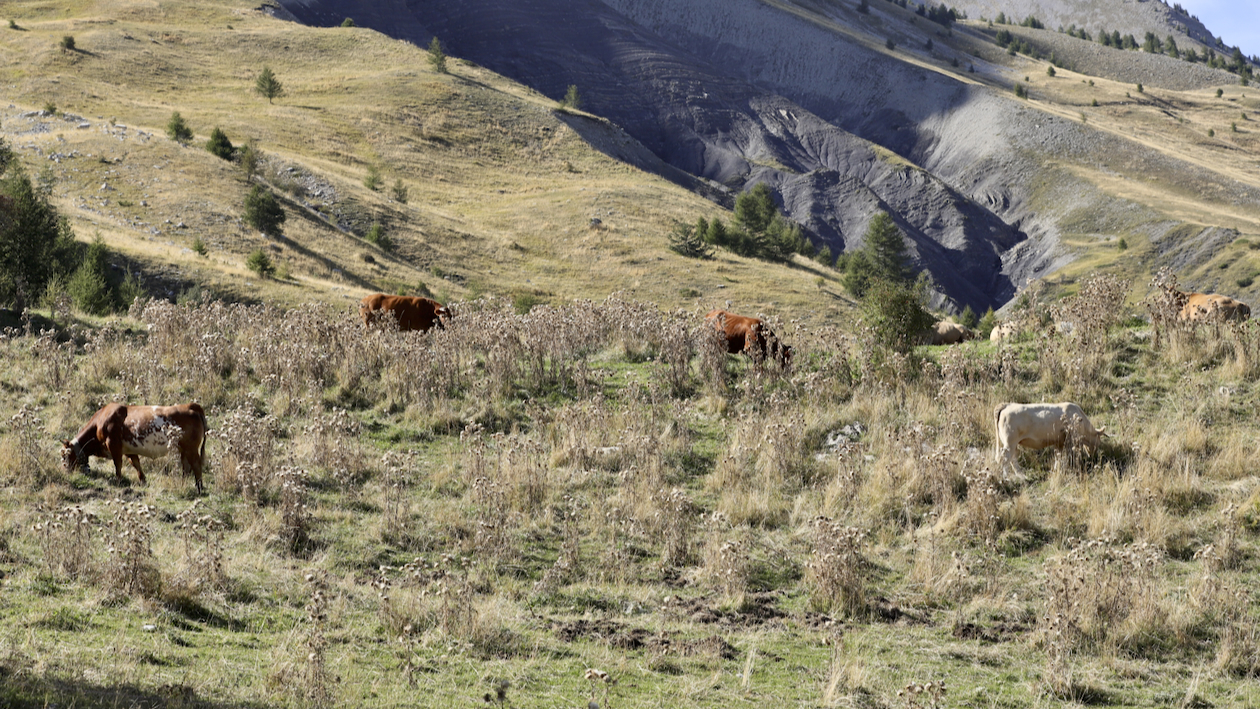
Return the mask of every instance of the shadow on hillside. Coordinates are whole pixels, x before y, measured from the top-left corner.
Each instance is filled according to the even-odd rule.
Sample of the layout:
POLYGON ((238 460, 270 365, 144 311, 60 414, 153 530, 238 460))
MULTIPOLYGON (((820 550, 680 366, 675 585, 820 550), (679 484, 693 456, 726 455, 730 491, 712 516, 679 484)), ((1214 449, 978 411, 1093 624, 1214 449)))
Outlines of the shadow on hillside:
POLYGON ((44 709, 48 707, 129 707, 133 709, 264 709, 265 704, 241 702, 217 702, 198 697, 194 688, 181 684, 171 683, 155 689, 142 688, 132 684, 101 685, 86 681, 44 676, 32 676, 15 672, 13 667, 0 665, 0 706, 9 709, 44 709))
MULTIPOLYGON (((283 235, 274 235, 270 238, 297 253, 319 263, 333 272, 338 273, 347 281, 359 287, 373 291, 377 287, 370 281, 347 270, 344 265, 338 263, 283 235)), ((264 182, 276 198, 289 208, 290 212, 319 227, 330 228, 342 234, 353 238, 357 237, 325 219, 315 211, 294 200, 273 185, 264 182)))

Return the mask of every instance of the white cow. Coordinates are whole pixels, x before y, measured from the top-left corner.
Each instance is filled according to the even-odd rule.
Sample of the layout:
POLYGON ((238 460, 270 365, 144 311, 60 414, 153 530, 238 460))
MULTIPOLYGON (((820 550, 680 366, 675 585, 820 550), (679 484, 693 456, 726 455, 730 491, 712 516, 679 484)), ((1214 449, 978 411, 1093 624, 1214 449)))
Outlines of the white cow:
POLYGON ((1067 444, 1083 446, 1088 450, 1097 450, 1105 433, 1105 426, 1095 429, 1078 405, 1070 402, 1057 403, 1025 404, 1008 403, 998 405, 995 409, 996 437, 995 444, 995 459, 1000 465, 1009 464, 1016 473, 1020 472, 1017 458, 1019 446, 1037 450, 1052 446, 1061 449, 1067 444))

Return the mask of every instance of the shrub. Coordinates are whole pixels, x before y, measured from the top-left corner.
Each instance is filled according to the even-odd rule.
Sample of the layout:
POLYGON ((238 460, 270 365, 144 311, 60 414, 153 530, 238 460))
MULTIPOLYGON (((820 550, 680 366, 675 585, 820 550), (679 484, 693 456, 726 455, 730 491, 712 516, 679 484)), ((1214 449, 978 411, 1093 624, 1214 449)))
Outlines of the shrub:
POLYGON ((565 96, 562 101, 562 106, 567 109, 578 110, 582 101, 581 96, 576 85, 569 85, 565 96))
POLYGON ((368 165, 367 172, 363 182, 364 186, 373 191, 379 191, 383 180, 378 167, 374 165, 368 165))
POLYGON ((402 204, 408 203, 409 193, 408 189, 401 179, 399 177, 391 188, 391 195, 394 200, 402 204))
POLYGON ((443 50, 440 40, 435 36, 430 43, 427 51, 429 64, 433 70, 439 73, 447 73, 446 56, 443 50))
POLYGON ((286 214, 278 201, 271 192, 260 185, 255 185, 245 199, 244 219, 249 224, 261 232, 272 236, 282 234, 282 226, 286 219, 286 214))
POLYGON ((235 151, 234 147, 226 135, 217 125, 212 131, 206 145, 207 150, 218 157, 225 160, 232 160, 235 151))
POLYGON ((990 306, 986 311, 977 324, 976 328, 981 338, 987 338, 991 333, 997 322, 996 314, 990 306))
POLYGON ((204 257, 208 255, 208 250, 204 242, 200 237, 196 237, 191 245, 191 249, 200 256, 204 257))
POLYGON ((1125 240, 1123 237, 1118 240, 1117 246, 1118 250, 1122 251, 1127 250, 1128 246, 1126 239, 1125 240))
POLYGON ((863 309, 864 319, 878 343, 895 352, 908 354, 913 348, 919 333, 933 324, 935 319, 925 306, 927 299, 927 279, 921 278, 913 284, 880 278, 870 284, 863 299, 863 309))
POLYGON ((1139 82, 1139 83, 1136 84, 1136 89, 1138 93, 1144 93, 1144 88, 1143 84, 1139 82))
POLYGON ((881 212, 872 218, 867 230, 863 248, 849 255, 844 266, 845 276, 842 284, 854 297, 863 297, 874 281, 883 280, 899 283, 908 283, 912 273, 906 261, 906 249, 902 233, 887 213, 881 212))
POLYGON ((885 43, 886 49, 891 51, 895 49, 895 45, 894 41, 890 38, 888 38, 885 43))
POLYGON ((67 289, 75 305, 80 311, 93 315, 105 315, 114 308, 114 295, 107 280, 108 266, 108 249, 98 234, 85 251, 82 262, 67 284, 67 289))
POLYGON ((344 28, 351 28, 356 27, 355 21, 351 17, 346 17, 342 22, 340 26, 344 28))
POLYGON ((167 135, 173 140, 181 144, 187 144, 193 137, 193 133, 178 111, 172 113, 166 127, 167 135))
POLYGON ((1017 98, 1026 99, 1028 98, 1028 93, 1022 83, 1016 83, 1014 88, 1014 92, 1017 98))
POLYGON ((683 256, 691 258, 710 259, 713 255, 713 249, 705 242, 704 237, 707 233, 707 223, 702 217, 696 225, 676 224, 668 238, 668 245, 671 250, 683 256))
POLYGON ((256 78, 254 88, 255 92, 268 99, 271 104, 275 98, 283 97, 285 93, 283 86, 269 67, 265 66, 256 78))
POLYGON ((261 151, 257 149, 252 140, 240 150, 239 161, 240 168, 245 175, 247 181, 252 180, 253 176, 257 174, 261 160, 261 151))
POLYGON ((388 251, 392 249, 393 245, 392 241, 385 232, 384 227, 378 222, 374 222, 364 236, 365 240, 377 246, 383 250, 388 251))
POLYGON ((1216 97, 1220 99, 1223 95, 1223 89, 1218 88, 1216 91, 1216 97))
POLYGON ((275 272, 275 268, 268 254, 263 249, 256 249, 248 255, 245 266, 262 278, 268 278, 275 272))
POLYGON ((1208 129, 1207 134, 1208 137, 1211 138, 1215 136, 1215 132, 1214 129, 1208 129))
POLYGON ((1056 77, 1056 72, 1055 67, 1052 65, 1047 67, 1047 72, 1046 72, 1049 77, 1056 77))
POLYGON ((1254 282, 1254 278, 1251 276, 1241 278, 1237 279, 1236 284, 1241 288, 1247 288, 1251 286, 1254 282))
POLYGON ((973 329, 977 327, 979 320, 971 306, 967 304, 960 315, 959 320, 960 324, 968 328, 973 329))
POLYGON ((76 48, 75 38, 71 35, 67 35, 62 37, 60 44, 62 48, 68 51, 74 51, 76 48))
POLYGON ((0 167, 8 168, 0 178, 0 195, 7 203, 6 218, 0 221, 0 303, 11 303, 19 313, 29 301, 37 301, 53 276, 69 274, 80 262, 80 252, 69 224, 48 201, 47 196, 38 193, 23 170, 8 158, 8 147, 0 140, 0 167))

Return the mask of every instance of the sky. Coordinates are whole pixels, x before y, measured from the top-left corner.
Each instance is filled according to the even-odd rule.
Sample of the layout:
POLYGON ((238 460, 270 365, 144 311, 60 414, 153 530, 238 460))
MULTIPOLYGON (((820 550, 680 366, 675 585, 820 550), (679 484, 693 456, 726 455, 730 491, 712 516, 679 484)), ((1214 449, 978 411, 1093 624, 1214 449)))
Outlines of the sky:
POLYGON ((1221 38, 1228 47, 1239 46, 1248 57, 1260 55, 1260 3, 1256 0, 1174 0, 1191 14, 1197 16, 1213 35, 1221 38))

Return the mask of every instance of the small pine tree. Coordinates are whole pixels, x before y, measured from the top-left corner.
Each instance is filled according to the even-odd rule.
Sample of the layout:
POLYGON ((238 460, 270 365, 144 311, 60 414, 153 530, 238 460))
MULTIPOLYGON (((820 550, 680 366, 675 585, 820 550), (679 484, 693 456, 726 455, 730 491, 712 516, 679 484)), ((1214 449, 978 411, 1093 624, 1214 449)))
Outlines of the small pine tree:
POLYGON ((888 38, 885 43, 886 49, 891 50, 889 51, 895 50, 895 43, 892 38, 888 38))
POLYGON ((256 249, 248 255, 246 262, 246 267, 257 274, 261 278, 269 278, 275 271, 275 267, 269 255, 263 249, 256 249))
POLYGON ((374 222, 365 235, 365 240, 375 245, 385 251, 391 250, 393 246, 393 242, 388 236, 383 226, 378 222, 374 222))
POLYGON ((179 112, 173 112, 166 127, 166 132, 171 139, 181 144, 186 144, 192 140, 193 134, 191 130, 186 124, 179 112))
POLYGON ((928 38, 925 44, 925 49, 929 52, 933 50, 934 44, 931 38, 928 38))
POLYGON ((1022 99, 1026 99, 1028 96, 1027 90, 1025 88, 1022 83, 1016 83, 1014 89, 1015 96, 1022 99))
POLYGON ((447 74, 446 56, 440 40, 435 36, 430 43, 428 49, 428 61, 432 69, 438 73, 447 74))
POLYGON ((284 97, 285 93, 283 86, 269 67, 265 66, 256 78, 254 88, 255 92, 262 96, 267 98, 270 104, 276 98, 284 97))
POLYGON ((1144 93, 1144 88, 1143 84, 1139 82, 1139 83, 1136 84, 1136 89, 1138 93, 1144 93))
POLYGON ((1056 72, 1055 67, 1052 65, 1047 67, 1047 72, 1046 72, 1049 77, 1056 77, 1056 72))
POLYGON ((818 263, 828 267, 833 267, 835 260, 833 253, 829 245, 824 244, 817 252, 814 258, 818 263))
POLYGON ((208 249, 204 242, 200 237, 196 237, 191 246, 192 251, 200 256, 204 257, 208 255, 208 249))
POLYGON ((206 145, 207 150, 218 157, 225 160, 232 160, 235 151, 234 147, 226 135, 217 125, 212 131, 206 145))
POLYGON ((352 28, 357 26, 355 22, 351 17, 347 17, 341 22, 341 27, 346 28, 352 28))
POLYGON ((1214 129, 1208 129, 1207 134, 1208 137, 1211 138, 1215 136, 1215 132, 1214 129))
POLYGON ((268 235, 277 236, 282 234, 282 226, 286 219, 286 214, 276 198, 271 192, 260 185, 255 185, 246 198, 243 218, 246 222, 261 232, 268 235))
POLYGON ((1127 241, 1123 237, 1118 240, 1117 247, 1119 251, 1123 251, 1127 250, 1128 246, 1127 241))
POLYGON ((260 151, 251 139, 241 150, 239 157, 239 163, 241 170, 244 174, 247 181, 251 181, 254 176, 258 171, 262 156, 260 151))
POLYGON ((391 188, 391 196, 394 201, 404 204, 408 203, 409 193, 408 189, 401 179, 399 177, 391 188))
POLYGON ((668 245, 671 250, 681 255, 689 258, 710 259, 713 255, 713 249, 704 241, 701 225, 705 220, 701 219, 697 225, 676 224, 668 237, 668 245))
POLYGON ((921 278, 914 283, 877 279, 871 284, 863 300, 863 312, 865 324, 873 331, 877 342, 898 353, 907 353, 912 351, 920 332, 934 324, 935 318, 925 307, 927 300, 927 279, 921 278))
POLYGON ((1223 89, 1218 88, 1216 91, 1216 97, 1220 99, 1223 95, 1223 89))
POLYGON ((76 42, 74 37, 70 35, 66 35, 61 39, 60 45, 64 50, 71 51, 75 51, 76 47, 76 42))
POLYGON ((374 165, 369 165, 363 182, 364 186, 373 191, 379 191, 383 181, 378 167, 374 165))
POLYGON ((107 314, 114 308, 114 295, 108 283, 108 249, 99 234, 84 252, 82 261, 67 285, 67 290, 76 308, 83 312, 98 316, 107 314))
POLYGON ((582 100, 580 94, 576 85, 569 85, 562 103, 565 108, 576 110, 580 108, 582 100))
POLYGON ((997 322, 997 317, 991 306, 986 311, 979 321, 976 328, 978 333, 981 338, 988 338, 997 322))
POLYGON ((966 305, 960 316, 958 321, 965 327, 973 329, 978 325, 978 318, 970 305, 966 305))

